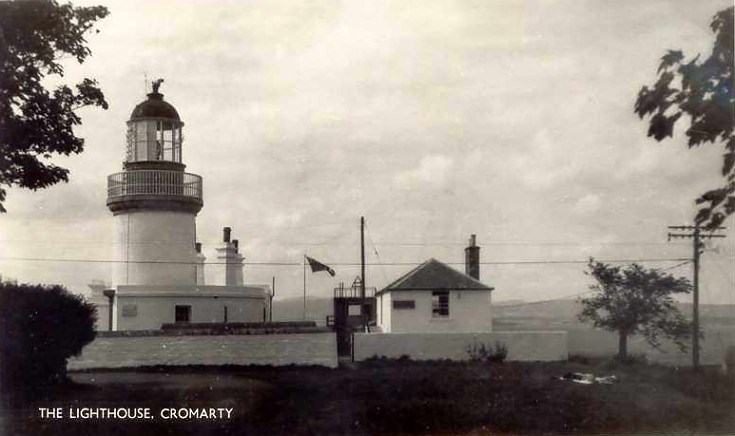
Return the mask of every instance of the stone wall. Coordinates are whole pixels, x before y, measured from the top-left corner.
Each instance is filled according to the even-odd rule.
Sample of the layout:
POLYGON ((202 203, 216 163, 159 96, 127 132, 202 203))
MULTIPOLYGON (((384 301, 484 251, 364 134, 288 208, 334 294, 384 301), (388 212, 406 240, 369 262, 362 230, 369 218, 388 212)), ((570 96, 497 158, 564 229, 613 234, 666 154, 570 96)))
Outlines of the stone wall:
POLYGON ((487 347, 494 347, 497 342, 503 343, 509 351, 506 360, 515 361, 559 361, 568 359, 567 332, 529 332, 458 333, 426 333, 356 334, 354 340, 355 361, 359 361, 375 356, 379 357, 398 358, 405 354, 415 360, 433 360, 440 359, 469 360, 468 347, 483 344, 487 347))
POLYGON ((289 334, 244 335, 190 335, 176 336, 164 335, 123 337, 125 336, 98 337, 83 349, 81 356, 69 360, 68 369, 73 370, 96 368, 113 368, 161 365, 270 365, 278 366, 294 364, 299 365, 318 365, 332 368, 337 367, 336 338, 334 333, 295 333, 289 334))

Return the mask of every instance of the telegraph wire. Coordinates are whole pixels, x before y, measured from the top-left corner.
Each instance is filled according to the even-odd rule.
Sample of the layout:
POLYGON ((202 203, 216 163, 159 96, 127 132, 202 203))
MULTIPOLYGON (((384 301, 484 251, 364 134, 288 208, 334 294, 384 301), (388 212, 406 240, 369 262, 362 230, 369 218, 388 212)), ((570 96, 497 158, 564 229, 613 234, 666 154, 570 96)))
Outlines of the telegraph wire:
POLYGON ((381 262, 379 253, 377 247, 372 239, 369 228, 366 222, 365 228, 367 232, 368 238, 372 246, 377 260, 379 265, 380 265, 380 270, 382 277, 387 284, 388 280, 386 274, 381 262))
MULTIPOLYGON (((225 265, 227 262, 207 262, 201 263, 197 262, 175 261, 137 261, 94 259, 61 258, 5 257, 0 255, 0 260, 11 261, 40 262, 81 263, 117 263, 140 264, 173 264, 196 265, 202 264, 207 265, 225 265)), ((589 263, 589 259, 585 260, 557 260, 535 261, 490 261, 480 262, 481 265, 543 265, 566 264, 585 264, 589 263)), ((646 262, 680 262, 682 261, 691 262, 691 259, 683 258, 640 258, 636 259, 599 259, 600 262, 615 263, 646 262)), ((302 266, 302 262, 246 262, 242 265, 249 266, 302 266)), ((417 262, 386 262, 368 263, 369 266, 415 266, 424 262, 421 261, 417 262)), ((329 264, 340 266, 361 266, 360 262, 332 262, 329 264)), ((464 262, 443 262, 449 265, 464 265, 464 262)))
POLYGON ((529 302, 509 305, 504 305, 499 302, 495 302, 495 309, 501 310, 506 308, 510 308, 523 307, 527 306, 559 301, 568 300, 571 298, 577 297, 591 293, 597 290, 590 290, 584 292, 573 294, 568 295, 552 299, 529 302))
MULTIPOLYGON (((676 243, 644 241, 598 242, 585 242, 525 241, 500 241, 498 242, 485 242, 482 246, 567 246, 572 247, 605 246, 689 246, 689 243, 676 243)), ((436 241, 438 242, 379 242, 375 245, 394 247, 435 247, 440 246, 453 247, 467 245, 463 243, 436 241)), ((340 233, 337 237, 332 237, 322 241, 296 241, 273 238, 269 238, 268 241, 292 245, 305 246, 322 246, 344 234, 340 233)), ((113 246, 113 241, 67 241, 53 240, 54 246, 76 246, 80 245, 113 246)), ((1 243, 17 243, 39 245, 46 244, 50 241, 43 241, 28 239, 0 239, 1 243)), ((158 246, 162 243, 152 242, 132 242, 128 245, 153 246, 158 246)), ((222 242, 198 241, 203 243, 204 248, 216 247, 222 242)), ((355 244, 330 244, 342 246, 353 245, 355 244)), ((183 242, 175 245, 189 245, 183 242)))
MULTIPOLYGON (((561 301, 595 292, 597 290, 591 290, 583 292, 574 294, 572 294, 552 299, 529 302, 509 305, 504 305, 496 302, 496 308, 501 310, 507 308, 525 307, 525 306, 541 304, 551 302, 561 301)), ((661 269, 661 271, 666 271, 674 269, 685 265, 691 263, 691 260, 687 260, 685 261, 667 268, 661 269)))
POLYGON ((661 271, 667 271, 672 270, 679 267, 692 263, 692 260, 687 260, 685 261, 680 263, 676 265, 662 269, 661 271))

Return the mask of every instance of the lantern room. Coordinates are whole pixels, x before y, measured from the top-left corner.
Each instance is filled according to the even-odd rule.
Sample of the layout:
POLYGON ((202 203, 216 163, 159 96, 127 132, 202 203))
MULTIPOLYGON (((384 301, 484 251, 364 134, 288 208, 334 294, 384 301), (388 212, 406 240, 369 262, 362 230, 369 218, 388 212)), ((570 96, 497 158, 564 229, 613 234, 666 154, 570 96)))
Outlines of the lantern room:
POLYGON ((153 81, 153 92, 147 94, 147 100, 137 105, 134 109, 128 122, 126 154, 125 163, 160 161, 178 163, 182 163, 182 128, 184 124, 180 119, 179 115, 174 107, 163 99, 163 95, 157 92, 162 80, 153 81))

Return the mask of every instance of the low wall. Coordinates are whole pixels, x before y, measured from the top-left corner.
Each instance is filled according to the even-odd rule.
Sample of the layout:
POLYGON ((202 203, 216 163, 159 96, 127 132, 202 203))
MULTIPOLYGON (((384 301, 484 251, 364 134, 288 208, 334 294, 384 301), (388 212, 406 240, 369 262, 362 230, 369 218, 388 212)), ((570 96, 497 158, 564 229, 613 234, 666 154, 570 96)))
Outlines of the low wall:
POLYGON ((488 347, 495 346, 496 342, 503 342, 509 351, 506 360, 517 361, 559 361, 568 359, 567 332, 518 332, 464 333, 379 333, 355 334, 354 339, 354 355, 356 361, 364 360, 374 356, 396 358, 407 355, 416 360, 433 360, 438 359, 469 360, 467 349, 473 344, 484 344, 488 347))
POLYGON ((122 336, 98 337, 83 349, 81 356, 69 360, 68 369, 73 370, 97 368, 112 368, 160 365, 270 365, 278 366, 294 364, 299 365, 319 365, 333 368, 337 367, 336 338, 335 333, 299 333, 294 334, 240 335, 200 335, 170 336, 166 335, 146 336, 122 336))

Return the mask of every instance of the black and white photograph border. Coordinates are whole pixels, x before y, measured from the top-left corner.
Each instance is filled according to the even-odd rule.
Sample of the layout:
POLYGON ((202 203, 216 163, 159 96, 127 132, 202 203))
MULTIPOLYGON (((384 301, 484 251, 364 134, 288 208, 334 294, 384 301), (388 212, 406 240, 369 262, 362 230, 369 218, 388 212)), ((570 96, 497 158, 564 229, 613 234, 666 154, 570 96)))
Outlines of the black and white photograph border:
POLYGON ((734 434, 735 430, 735 98, 733 87, 733 8, 731 0, 574 1, 466 0, 389 1, 0 0, 0 435, 183 434, 288 435, 734 434))

